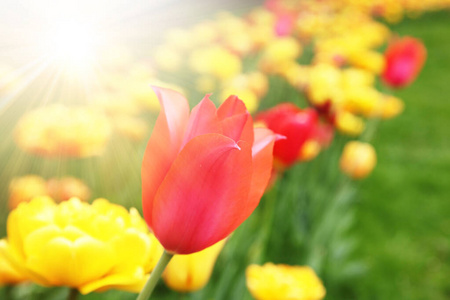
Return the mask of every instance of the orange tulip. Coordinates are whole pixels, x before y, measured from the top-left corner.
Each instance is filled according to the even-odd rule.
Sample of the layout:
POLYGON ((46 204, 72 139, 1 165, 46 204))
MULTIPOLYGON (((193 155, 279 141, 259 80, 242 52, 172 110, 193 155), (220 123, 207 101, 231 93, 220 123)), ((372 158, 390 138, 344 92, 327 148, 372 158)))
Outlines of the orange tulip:
POLYGON ((270 178, 272 162, 272 152, 275 136, 270 130, 263 128, 253 129, 253 121, 242 101, 235 96, 231 96, 217 109, 207 95, 190 113, 187 100, 177 92, 161 88, 154 88, 161 104, 161 110, 146 149, 141 170, 144 218, 160 242, 169 253, 190 254, 206 248, 225 238, 243 222, 256 208, 270 178))
POLYGON ((385 53, 386 66, 382 77, 383 81, 388 85, 397 88, 406 86, 413 82, 422 68, 426 58, 426 49, 422 42, 412 37, 405 37, 391 43, 385 53))

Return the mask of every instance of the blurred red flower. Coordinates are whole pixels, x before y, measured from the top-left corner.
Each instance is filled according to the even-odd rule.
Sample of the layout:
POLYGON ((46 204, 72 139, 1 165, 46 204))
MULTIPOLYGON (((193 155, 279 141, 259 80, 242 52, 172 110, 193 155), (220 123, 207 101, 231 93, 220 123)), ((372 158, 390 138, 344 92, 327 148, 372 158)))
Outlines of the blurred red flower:
POLYGON ((395 40, 389 45, 385 53, 385 69, 382 75, 382 79, 387 85, 398 88, 406 86, 413 82, 419 73, 423 66, 426 58, 426 48, 420 40, 410 37, 403 37, 403 38, 395 40))
POLYGON ((303 110, 291 103, 282 103, 266 111, 261 113, 257 116, 256 120, 262 122, 270 129, 276 133, 285 137, 285 139, 279 139, 275 142, 274 151, 274 159, 276 168, 285 168, 290 166, 299 160, 303 160, 305 147, 310 142, 314 142, 318 147, 327 146, 331 141, 333 137, 333 127, 328 124, 322 124, 319 119, 318 113, 314 109, 308 108, 303 110))
POLYGON ((188 254, 202 250, 226 237, 242 223, 256 208, 269 180, 272 166, 272 152, 275 136, 270 130, 263 128, 254 129, 252 119, 242 101, 235 96, 231 96, 217 109, 207 95, 189 114, 188 101, 180 94, 171 90, 160 88, 154 88, 161 104, 161 110, 146 149, 141 170, 142 179, 143 207, 144 218, 164 248, 171 253, 188 254))

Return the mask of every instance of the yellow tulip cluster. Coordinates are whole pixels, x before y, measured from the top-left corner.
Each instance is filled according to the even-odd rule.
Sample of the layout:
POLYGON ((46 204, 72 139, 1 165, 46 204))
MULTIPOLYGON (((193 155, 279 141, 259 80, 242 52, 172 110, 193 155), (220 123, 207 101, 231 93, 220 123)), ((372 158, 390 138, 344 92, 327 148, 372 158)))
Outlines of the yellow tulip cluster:
MULTIPOLYGON (((254 69, 245 72, 243 58, 255 54, 267 45, 271 45, 276 35, 272 31, 274 20, 270 13, 262 10, 255 10, 245 18, 241 18, 226 12, 222 12, 217 15, 215 20, 204 21, 188 29, 173 29, 166 34, 165 43, 157 48, 153 56, 157 68, 161 71, 171 73, 188 73, 196 89, 202 93, 209 93, 213 91, 220 91, 219 95, 232 93, 238 95, 246 104, 250 113, 256 110, 261 99, 265 96, 268 86, 268 80, 264 74, 254 69)), ((284 51, 274 49, 270 51, 284 51)), ((280 44, 281 48, 287 48, 280 44)))
POLYGON ((49 197, 38 197, 27 203, 23 203, 9 214, 7 226, 8 238, 0 241, 0 254, 8 261, 2 265, 8 264, 21 277, 45 286, 66 286, 78 289, 82 294, 110 289, 118 289, 137 292, 141 290, 147 278, 147 274, 152 270, 162 252, 162 248, 154 237, 148 230, 144 221, 135 209, 127 210, 104 199, 97 199, 91 205, 74 198, 56 205, 49 197))
MULTIPOLYGON (((28 202, 21 203, 9 214, 7 227, 8 237, 0 241, 0 284, 14 284, 26 281, 31 281, 46 286, 65 286, 78 289, 83 294, 111 289, 117 289, 135 292, 140 292, 149 275, 164 250, 153 234, 149 232, 147 225, 134 207, 128 211, 119 205, 113 204, 104 199, 97 199, 91 205, 76 198, 57 204, 50 197, 39 196, 28 202)), ((173 258, 166 270, 163 278, 169 288, 181 292, 191 292, 203 288, 209 280, 216 260, 227 240, 223 240, 201 251, 190 255, 178 255, 173 258)), ((34 175, 14 180, 14 189, 18 189, 26 181, 38 186, 46 182, 41 178, 34 175)), ((47 191, 43 185, 42 195, 47 191)), ((49 179, 49 186, 54 184, 49 179)), ((36 188, 30 192, 37 192, 36 188)))
POLYGON ((399 98, 379 92, 375 87, 376 78, 385 68, 385 58, 377 49, 385 44, 391 35, 390 30, 383 24, 373 19, 371 13, 361 8, 356 2, 348 1, 267 1, 266 6, 256 8, 243 17, 234 16, 228 13, 219 13, 214 20, 205 21, 187 29, 175 29, 168 32, 165 43, 157 49, 153 58, 160 71, 167 72, 188 72, 194 79, 197 90, 203 93, 219 90, 227 94, 233 93, 242 98, 251 112, 256 111, 268 88, 267 74, 281 76, 300 92, 305 94, 310 104, 326 114, 329 122, 333 123, 340 132, 354 136, 360 135, 365 128, 364 118, 392 118, 403 111, 403 103, 399 98), (306 47, 313 51, 309 64, 298 64, 306 47), (257 84, 249 84, 252 74, 258 74, 257 84))
POLYGON ((336 128, 343 133, 355 136, 360 135, 365 128, 364 118, 392 118, 403 111, 403 102, 396 97, 379 92, 375 87, 376 78, 384 69, 385 60, 383 55, 376 50, 385 43, 390 36, 390 31, 386 26, 372 19, 370 15, 366 14, 352 6, 342 6, 337 3, 333 4, 326 2, 320 3, 309 2, 303 7, 306 11, 301 12, 294 30, 294 35, 298 36, 303 42, 311 43, 314 52, 311 65, 300 65, 295 62, 280 73, 293 86, 300 91, 304 92, 310 104, 323 111, 331 118, 336 128))
POLYGON ((403 102, 399 99, 393 96, 384 94, 380 92, 374 87, 375 77, 373 73, 363 69, 355 68, 351 68, 341 69, 335 66, 328 64, 316 64, 309 68, 308 76, 304 81, 306 82, 304 90, 310 103, 315 106, 321 108, 325 107, 329 112, 335 116, 335 125, 337 129, 344 133, 351 135, 358 136, 365 129, 364 120, 360 116, 368 118, 391 118, 402 112, 403 108, 403 102))
POLYGON ((103 152, 111 134, 111 126, 109 121, 102 112, 91 107, 84 106, 72 107, 61 105, 51 105, 51 106, 39 108, 29 112, 22 116, 15 129, 15 140, 18 146, 25 151, 34 154, 44 156, 77 157, 86 157, 99 155, 103 152))
POLYGON ((256 265, 252 265, 248 266, 246 272, 247 286, 253 297, 257 300, 319 300, 324 298, 326 291, 321 281, 310 267, 302 266, 276 265, 271 263, 267 263, 262 266, 256 265))

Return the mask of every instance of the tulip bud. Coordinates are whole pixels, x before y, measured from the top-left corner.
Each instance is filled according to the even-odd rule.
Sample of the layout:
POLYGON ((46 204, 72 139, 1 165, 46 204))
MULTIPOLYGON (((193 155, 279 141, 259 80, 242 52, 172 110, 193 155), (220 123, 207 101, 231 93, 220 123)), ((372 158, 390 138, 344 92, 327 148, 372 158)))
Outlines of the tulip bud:
POLYGON ((342 171, 349 176, 354 179, 361 179, 369 175, 375 166, 376 164, 376 154, 375 150, 371 144, 355 141, 351 141, 346 144, 340 159, 340 167, 342 171))
POLYGON ((321 281, 310 267, 306 266, 275 265, 271 263, 267 263, 263 266, 253 265, 248 266, 246 272, 247 286, 253 297, 257 300, 319 300, 324 298, 326 291, 321 281))
POLYGON ((193 292, 202 289, 208 282, 212 272, 216 260, 218 256, 225 244, 226 240, 222 240, 214 245, 196 253, 185 255, 175 255, 167 266, 163 275, 163 279, 168 286, 175 291, 184 292, 193 292))
POLYGON ((386 84, 395 88, 398 88, 406 86, 413 82, 419 73, 423 66, 426 58, 426 48, 420 40, 410 37, 405 37, 394 41, 389 46, 385 53, 386 66, 382 75, 382 79, 386 84))

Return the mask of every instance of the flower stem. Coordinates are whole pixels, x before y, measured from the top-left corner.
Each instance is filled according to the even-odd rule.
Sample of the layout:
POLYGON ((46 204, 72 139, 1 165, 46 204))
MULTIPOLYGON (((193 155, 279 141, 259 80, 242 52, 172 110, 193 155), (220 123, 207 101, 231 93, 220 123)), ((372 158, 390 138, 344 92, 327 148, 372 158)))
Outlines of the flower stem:
POLYGON ((76 300, 78 297, 79 293, 77 289, 75 288, 71 288, 69 292, 68 297, 67 299, 70 300, 76 300))
POLYGON ((164 270, 173 256, 173 254, 169 253, 165 250, 164 251, 155 268, 152 272, 147 282, 139 295, 138 294, 137 300, 145 300, 149 299, 156 285, 164 270))

